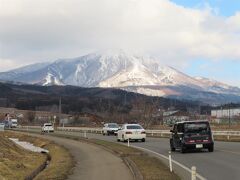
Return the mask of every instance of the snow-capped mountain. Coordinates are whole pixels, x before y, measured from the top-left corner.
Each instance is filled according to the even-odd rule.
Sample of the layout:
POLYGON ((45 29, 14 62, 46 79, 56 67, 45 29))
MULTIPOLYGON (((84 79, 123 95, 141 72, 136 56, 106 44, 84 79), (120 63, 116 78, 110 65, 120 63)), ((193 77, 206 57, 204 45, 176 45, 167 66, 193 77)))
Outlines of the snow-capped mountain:
POLYGON ((191 77, 171 67, 160 64, 156 59, 137 56, 128 54, 121 51, 117 53, 95 53, 71 59, 63 59, 50 63, 41 63, 31 65, 6 72, 0 73, 0 80, 43 85, 71 85, 85 87, 103 87, 120 88, 125 90, 153 96, 168 96, 178 98, 183 98, 195 100, 209 99, 209 96, 216 97, 216 101, 221 98, 221 102, 226 102, 229 100, 236 100, 240 102, 240 88, 227 85, 210 79, 199 77, 191 77))

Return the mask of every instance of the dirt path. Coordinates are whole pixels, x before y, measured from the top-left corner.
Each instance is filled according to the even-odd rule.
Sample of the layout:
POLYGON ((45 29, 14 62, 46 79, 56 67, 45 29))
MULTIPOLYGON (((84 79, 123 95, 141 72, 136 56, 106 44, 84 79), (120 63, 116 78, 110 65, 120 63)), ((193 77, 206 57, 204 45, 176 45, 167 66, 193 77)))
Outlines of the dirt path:
POLYGON ((45 136, 43 137, 54 141, 58 144, 62 145, 67 148, 74 157, 74 158, 77 163, 72 175, 69 176, 68 180, 113 180, 111 179, 118 180, 132 180, 133 177, 130 171, 120 158, 101 148, 96 146, 68 139, 61 138, 49 136, 45 136))

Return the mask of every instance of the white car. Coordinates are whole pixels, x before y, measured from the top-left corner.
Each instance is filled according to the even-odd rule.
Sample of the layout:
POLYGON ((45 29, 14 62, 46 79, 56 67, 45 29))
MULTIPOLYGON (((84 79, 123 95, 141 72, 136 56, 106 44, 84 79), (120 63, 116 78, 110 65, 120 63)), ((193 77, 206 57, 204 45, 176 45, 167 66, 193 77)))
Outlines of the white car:
POLYGON ((108 135, 112 134, 113 135, 117 135, 117 133, 119 129, 119 128, 118 124, 114 123, 108 123, 104 124, 104 126, 102 132, 103 135, 108 135))
POLYGON ((146 138, 146 132, 142 126, 138 124, 124 124, 120 130, 118 131, 117 136, 117 141, 126 141, 129 140, 127 139, 136 141, 141 140, 143 142, 145 142, 146 138))
POLYGON ((10 123, 11 125, 10 124, 11 128, 17 128, 18 124, 18 120, 16 119, 11 119, 10 123))
POLYGON ((42 132, 54 132, 54 128, 52 124, 53 123, 44 123, 44 125, 42 127, 42 132))

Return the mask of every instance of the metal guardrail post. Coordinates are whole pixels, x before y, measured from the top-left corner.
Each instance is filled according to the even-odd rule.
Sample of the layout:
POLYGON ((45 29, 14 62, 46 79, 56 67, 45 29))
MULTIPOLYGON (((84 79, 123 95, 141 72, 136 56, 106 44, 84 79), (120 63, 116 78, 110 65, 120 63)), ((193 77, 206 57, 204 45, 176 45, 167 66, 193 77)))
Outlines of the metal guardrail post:
POLYGON ((84 138, 87 138, 87 133, 88 132, 84 131, 84 138))
POLYGON ((197 172, 196 171, 196 167, 194 166, 193 165, 191 169, 192 171, 191 176, 191 180, 196 180, 197 172))
POLYGON ((174 171, 173 170, 172 166, 172 162, 171 151, 169 151, 169 164, 170 172, 174 171))

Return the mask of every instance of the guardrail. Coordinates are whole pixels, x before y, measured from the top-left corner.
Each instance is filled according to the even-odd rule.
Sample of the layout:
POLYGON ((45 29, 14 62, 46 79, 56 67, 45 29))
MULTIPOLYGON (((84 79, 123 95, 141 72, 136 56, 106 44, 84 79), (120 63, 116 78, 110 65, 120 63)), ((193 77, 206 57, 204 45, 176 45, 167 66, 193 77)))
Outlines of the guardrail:
POLYGON ((4 124, 0 124, 0 131, 4 131, 5 125, 4 124))
MULTIPOLYGON (((62 131, 82 132, 92 133, 101 134, 102 132, 102 128, 97 128, 79 127, 57 127, 57 130, 62 131)), ((146 133, 148 136, 163 137, 167 137, 171 134, 169 130, 151 130, 147 129, 146 132, 146 133)), ((229 138, 229 136, 239 136, 240 138, 240 131, 212 131, 214 136, 225 136, 229 138)), ((22 126, 22 128, 36 129, 40 129, 42 127, 40 126, 22 126)))

